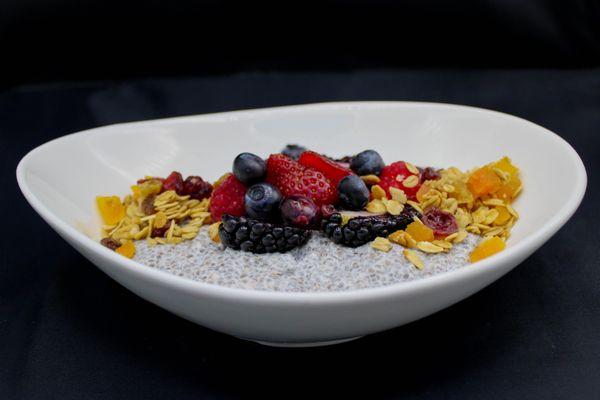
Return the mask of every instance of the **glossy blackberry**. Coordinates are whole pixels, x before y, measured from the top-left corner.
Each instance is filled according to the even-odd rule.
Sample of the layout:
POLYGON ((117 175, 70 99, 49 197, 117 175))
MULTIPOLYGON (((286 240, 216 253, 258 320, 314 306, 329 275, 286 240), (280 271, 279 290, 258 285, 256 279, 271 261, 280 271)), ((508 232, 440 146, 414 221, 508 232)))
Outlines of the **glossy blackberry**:
POLYGON ((408 205, 406 205, 403 212, 397 216, 393 216, 388 214, 367 216, 359 216, 352 218, 343 226, 341 213, 335 213, 328 217, 323 219, 321 223, 321 228, 324 234, 338 244, 350 247, 357 247, 372 241, 377 237, 385 237, 394 232, 405 228, 409 223, 413 222, 413 216, 421 216, 415 209, 408 205))
POLYGON ((246 251, 259 254, 264 253, 280 252, 283 253, 305 244, 310 237, 310 231, 294 227, 272 224, 244 217, 237 217, 226 214, 222 218, 222 223, 219 227, 219 235, 221 242, 227 247, 238 250, 246 251))

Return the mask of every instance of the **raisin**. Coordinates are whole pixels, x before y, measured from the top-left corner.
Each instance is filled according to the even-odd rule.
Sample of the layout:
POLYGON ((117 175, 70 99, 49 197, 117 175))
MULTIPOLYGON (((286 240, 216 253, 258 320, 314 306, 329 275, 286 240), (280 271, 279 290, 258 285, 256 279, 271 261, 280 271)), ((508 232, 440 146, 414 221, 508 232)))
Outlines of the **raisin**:
POLYGON ((164 226, 160 228, 153 228, 152 232, 151 233, 151 237, 164 237, 165 234, 168 230, 173 222, 174 221, 170 220, 164 226))
POLYGON ((422 217, 422 222, 434 231, 435 235, 441 236, 445 236, 449 235, 458 231, 458 226, 455 217, 450 213, 441 210, 436 208, 431 208, 424 213, 422 217))
POLYGON ((421 174, 421 182, 424 182, 428 180, 436 180, 440 179, 441 176, 438 169, 437 171, 436 169, 431 167, 427 167, 423 168, 420 167, 418 168, 421 174))
POLYGON ((142 201, 141 208, 145 215, 151 215, 155 213, 154 205, 153 205, 156 195, 152 194, 148 196, 142 201))
POLYGON ((114 251, 121 246, 121 243, 116 240, 112 238, 106 237, 107 238, 103 238, 100 242, 102 245, 114 251))
POLYGON ((184 184, 182 174, 174 170, 163 182, 163 191, 174 190, 178 195, 182 195, 184 184))

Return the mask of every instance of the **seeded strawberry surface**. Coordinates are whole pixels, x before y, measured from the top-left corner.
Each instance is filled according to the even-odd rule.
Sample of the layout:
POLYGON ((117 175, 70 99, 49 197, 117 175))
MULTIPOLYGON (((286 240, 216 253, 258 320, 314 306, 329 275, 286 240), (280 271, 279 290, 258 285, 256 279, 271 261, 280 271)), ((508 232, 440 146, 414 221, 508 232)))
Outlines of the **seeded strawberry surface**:
POLYGON ((390 187, 394 187, 403 190, 407 197, 411 200, 416 199, 416 194, 420 186, 420 177, 419 173, 414 173, 410 171, 404 161, 397 161, 383 168, 379 177, 380 181, 379 185, 384 189, 389 197, 391 197, 389 190, 390 187), (404 184, 405 180, 412 175, 417 177, 417 183, 413 186, 408 186, 404 184))
POLYGON ((338 183, 345 177, 353 173, 350 169, 343 167, 340 163, 333 161, 322 155, 312 151, 305 151, 299 156, 298 162, 306 167, 312 168, 322 173, 331 182, 334 187, 337 187, 338 183))
POLYGON ((235 216, 241 216, 245 213, 244 202, 244 198, 246 191, 246 186, 236 179, 234 175, 228 175, 213 192, 211 197, 210 206, 211 217, 213 221, 220 221, 223 214, 229 214, 235 216))
POLYGON ((272 154, 267 161, 267 176, 266 181, 272 184, 278 188, 284 196, 301 195, 310 198, 318 206, 336 203, 338 198, 337 191, 330 181, 320 172, 312 168, 306 167, 282 154, 272 154))

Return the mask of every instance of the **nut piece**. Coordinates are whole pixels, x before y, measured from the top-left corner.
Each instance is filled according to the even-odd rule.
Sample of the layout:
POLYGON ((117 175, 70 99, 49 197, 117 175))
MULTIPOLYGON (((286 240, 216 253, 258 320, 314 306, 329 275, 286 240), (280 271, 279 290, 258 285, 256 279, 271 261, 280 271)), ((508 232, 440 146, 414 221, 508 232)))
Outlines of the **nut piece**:
POLYGON ((424 269, 424 264, 423 262, 416 252, 411 250, 405 249, 403 252, 404 257, 410 262, 417 268, 421 270, 424 269))
POLYGON ((410 175, 410 176, 404 179, 402 183, 404 187, 410 188, 415 187, 419 182, 419 178, 415 175, 410 175))
POLYGON ((429 242, 422 241, 417 243, 417 248, 422 251, 428 253, 439 253, 445 250, 441 247, 436 245, 429 242))
POLYGON ((405 165, 408 170, 409 171, 414 174, 417 175, 420 173, 418 169, 412 164, 408 162, 405 162, 405 165))
POLYGON ((373 185, 371 188, 371 192, 373 196, 374 199, 383 199, 387 197, 386 194, 385 190, 380 186, 378 185, 373 185))
POLYGON ((209 236, 212 241, 216 243, 220 243, 220 238, 218 233, 219 231, 219 227, 221 223, 221 221, 214 223, 209 226, 209 236))
POLYGON ((368 185, 372 185, 376 184, 380 182, 380 178, 376 175, 364 175, 359 177, 368 185))
POLYGON ((443 249, 448 250, 452 248, 453 247, 451 243, 447 241, 443 240, 435 240, 431 242, 433 244, 443 248, 443 249))
POLYGON ((378 237, 371 243, 371 247, 377 250, 385 252, 389 252, 392 248, 392 243, 387 239, 382 237, 378 237))

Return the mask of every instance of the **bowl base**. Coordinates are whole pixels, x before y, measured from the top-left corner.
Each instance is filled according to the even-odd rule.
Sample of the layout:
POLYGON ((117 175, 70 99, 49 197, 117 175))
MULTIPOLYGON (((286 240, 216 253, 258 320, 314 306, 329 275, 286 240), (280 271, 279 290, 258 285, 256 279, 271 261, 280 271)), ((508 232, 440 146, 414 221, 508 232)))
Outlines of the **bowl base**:
POLYGON ((327 341, 303 342, 276 342, 247 339, 242 338, 242 339, 252 341, 266 346, 277 347, 295 348, 308 347, 316 347, 333 345, 347 342, 361 338, 363 336, 358 336, 356 337, 346 338, 327 341))

